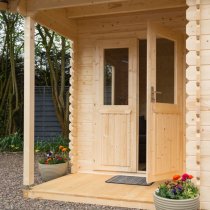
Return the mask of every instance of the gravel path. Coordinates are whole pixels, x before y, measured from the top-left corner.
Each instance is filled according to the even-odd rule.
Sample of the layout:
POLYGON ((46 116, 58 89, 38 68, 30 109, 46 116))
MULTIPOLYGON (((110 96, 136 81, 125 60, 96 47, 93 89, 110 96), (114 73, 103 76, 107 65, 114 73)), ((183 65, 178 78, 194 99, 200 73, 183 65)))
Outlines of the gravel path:
MULTIPOLYGON (((0 210, 8 210, 12 209, 17 210, 72 210, 76 209, 81 210, 101 210, 99 209, 108 210, 124 210, 128 208, 122 208, 103 206, 89 205, 76 203, 72 203, 52 201, 47 200, 29 199, 24 199, 22 191, 23 185, 22 181, 23 173, 23 155, 20 153, 0 153, 0 210)), ((41 183, 40 177, 37 171, 37 166, 36 164, 35 175, 35 183, 41 183)))

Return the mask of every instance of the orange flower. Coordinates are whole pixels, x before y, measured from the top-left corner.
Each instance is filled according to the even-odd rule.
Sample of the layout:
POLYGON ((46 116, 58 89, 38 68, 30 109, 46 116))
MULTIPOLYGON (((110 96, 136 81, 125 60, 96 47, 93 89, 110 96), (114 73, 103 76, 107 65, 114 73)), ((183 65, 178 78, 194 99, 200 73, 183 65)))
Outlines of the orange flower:
POLYGON ((63 146, 59 146, 59 148, 61 151, 64 147, 63 146))
POLYGON ((189 179, 192 179, 194 177, 191 175, 189 175, 189 179))
POLYGON ((67 148, 63 148, 62 151, 62 152, 66 152, 67 150, 67 148))
POLYGON ((180 177, 180 175, 174 175, 173 178, 174 181, 179 179, 180 177))

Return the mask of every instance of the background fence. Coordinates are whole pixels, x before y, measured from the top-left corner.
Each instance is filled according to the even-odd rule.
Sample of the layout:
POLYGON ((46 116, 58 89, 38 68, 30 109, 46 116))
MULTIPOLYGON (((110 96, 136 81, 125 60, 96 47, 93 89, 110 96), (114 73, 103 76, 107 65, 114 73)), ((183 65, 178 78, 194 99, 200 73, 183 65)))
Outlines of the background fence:
POLYGON ((51 87, 43 86, 37 86, 39 87, 35 87, 35 139, 38 140, 45 139, 43 140, 51 139, 53 138, 61 135, 61 127, 58 121, 56 116, 55 109, 52 98, 52 94, 51 87))

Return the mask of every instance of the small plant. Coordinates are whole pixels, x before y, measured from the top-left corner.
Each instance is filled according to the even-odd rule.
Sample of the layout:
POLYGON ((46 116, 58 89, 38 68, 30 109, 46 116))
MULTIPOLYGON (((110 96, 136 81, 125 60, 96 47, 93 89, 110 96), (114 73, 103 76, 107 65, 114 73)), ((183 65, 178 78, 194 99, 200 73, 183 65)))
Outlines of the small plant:
POLYGON ((23 151, 23 139, 22 135, 16 132, 16 133, 10 135, 5 137, 0 138, 0 150, 1 152, 6 151, 14 152, 19 151, 23 151))
POLYGON ((58 164, 67 162, 69 159, 69 150, 68 148, 63 146, 59 146, 59 147, 56 152, 49 151, 46 153, 44 157, 40 160, 39 161, 40 164, 58 164))
POLYGON ((68 147, 69 143, 69 140, 59 136, 60 137, 57 137, 52 139, 48 139, 42 140, 44 139, 39 139, 35 141, 35 146, 34 144, 35 152, 38 153, 42 153, 48 151, 52 151, 53 153, 57 152, 57 147, 58 149, 59 145, 63 145, 64 147, 68 147))
POLYGON ((186 174, 181 175, 183 176, 177 175, 173 176, 173 180, 167 181, 163 184, 160 185, 156 194, 157 195, 164 198, 180 200, 183 199, 191 199, 195 198, 199 195, 199 191, 198 189, 191 180, 194 177, 185 173, 186 174))

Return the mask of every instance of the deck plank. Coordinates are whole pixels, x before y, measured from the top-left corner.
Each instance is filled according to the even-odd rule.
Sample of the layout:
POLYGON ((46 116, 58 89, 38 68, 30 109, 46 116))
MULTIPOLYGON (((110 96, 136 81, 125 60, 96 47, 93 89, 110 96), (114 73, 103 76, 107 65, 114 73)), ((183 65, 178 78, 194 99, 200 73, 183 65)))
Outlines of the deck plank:
POLYGON ((153 191, 157 188, 158 184, 156 183, 150 186, 127 185, 119 184, 105 183, 105 181, 112 177, 111 175, 91 174, 71 174, 42 184, 32 187, 27 193, 27 197, 32 198, 50 199, 55 200, 74 202, 78 202, 94 204, 115 206, 136 208, 149 209, 154 209, 153 200, 153 191))

